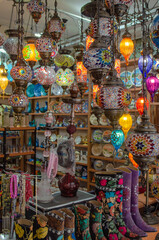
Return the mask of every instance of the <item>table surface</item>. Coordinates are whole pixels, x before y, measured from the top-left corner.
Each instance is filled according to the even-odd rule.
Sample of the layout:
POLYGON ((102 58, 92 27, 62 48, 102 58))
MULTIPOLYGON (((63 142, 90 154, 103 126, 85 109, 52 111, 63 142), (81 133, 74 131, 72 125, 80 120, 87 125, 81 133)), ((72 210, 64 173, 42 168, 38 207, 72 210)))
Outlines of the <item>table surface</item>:
MULTIPOLYGON (((89 201, 95 199, 95 195, 79 190, 78 189, 77 195, 74 197, 65 197, 61 196, 61 192, 57 192, 53 194, 53 200, 48 203, 43 203, 39 201, 38 200, 37 208, 43 211, 49 211, 58 208, 60 208, 68 206, 75 204, 78 204, 82 202, 89 201)), ((29 201, 29 205, 31 205, 35 207, 36 203, 35 198, 32 198, 34 199, 29 201)))

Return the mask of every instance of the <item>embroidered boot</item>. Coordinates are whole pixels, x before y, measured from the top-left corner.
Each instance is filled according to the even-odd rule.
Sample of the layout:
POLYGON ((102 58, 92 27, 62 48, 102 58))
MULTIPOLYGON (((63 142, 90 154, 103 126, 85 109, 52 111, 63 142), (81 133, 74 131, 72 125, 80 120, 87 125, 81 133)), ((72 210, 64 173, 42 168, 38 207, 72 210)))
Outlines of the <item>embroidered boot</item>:
POLYGON ((32 224, 32 222, 26 219, 20 219, 15 222, 15 226, 16 240, 25 240, 23 239, 31 240, 33 239, 32 224))
POLYGON ((145 223, 140 214, 138 206, 138 190, 139 172, 137 168, 133 167, 128 167, 128 168, 132 173, 132 182, 133 184, 131 186, 131 214, 134 221, 137 226, 141 229, 146 232, 155 232, 157 231, 156 228, 150 226, 145 223))
POLYGON ((64 227, 64 239, 66 240, 70 239, 68 240, 73 240, 77 239, 75 237, 75 217, 74 213, 70 210, 66 208, 61 209, 59 210, 64 214, 65 218, 64 227))
POLYGON ((90 209, 90 231, 92 240, 106 240, 106 239, 103 232, 102 227, 102 211, 103 213, 102 207, 102 203, 98 201, 92 200, 87 203, 87 205, 90 209))
POLYGON ((48 228, 47 221, 48 223, 48 218, 42 215, 37 215, 33 217, 33 239, 36 240, 40 240, 38 239, 44 240, 48 240, 48 228))
POLYGON ((116 174, 117 183, 116 192, 116 206, 115 213, 116 225, 119 232, 126 237, 127 237, 131 239, 139 239, 139 236, 136 234, 131 232, 127 227, 124 221, 122 211, 123 194, 123 176, 122 172, 115 172, 116 174))
POLYGON ((116 179, 116 174, 112 172, 97 172, 96 174, 95 172, 96 190, 97 199, 101 201, 103 205, 103 209, 102 224, 104 234, 108 240, 123 240, 130 239, 125 237, 118 231, 118 230, 115 224, 114 214, 115 208, 115 200, 116 184, 117 180, 116 179))
POLYGON ((131 191, 132 179, 132 175, 131 171, 124 167, 119 167, 121 168, 117 168, 123 172, 123 187, 124 185, 123 192, 123 218, 125 223, 130 230, 131 231, 135 233, 141 237, 145 237, 148 235, 138 227, 134 222, 132 218, 131 211, 131 191))
POLYGON ((75 227, 76 239, 79 240, 91 240, 91 234, 90 236, 89 226, 90 212, 89 208, 84 205, 80 205, 82 204, 74 206, 75 218, 75 227))
POLYGON ((49 212, 47 216, 48 220, 49 230, 49 238, 52 240, 64 240, 64 220, 65 218, 63 213, 57 210, 52 210, 54 211, 49 212))

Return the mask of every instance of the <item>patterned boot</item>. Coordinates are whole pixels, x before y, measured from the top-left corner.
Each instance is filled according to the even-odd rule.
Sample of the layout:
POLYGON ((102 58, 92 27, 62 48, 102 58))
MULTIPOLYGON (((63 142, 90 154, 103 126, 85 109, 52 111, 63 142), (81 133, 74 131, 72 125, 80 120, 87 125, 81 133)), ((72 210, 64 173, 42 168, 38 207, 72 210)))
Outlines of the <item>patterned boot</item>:
POLYGON ((42 215, 37 215, 33 217, 33 239, 36 240, 40 240, 38 239, 44 240, 48 240, 48 228, 47 224, 48 220, 47 217, 46 217, 42 215))
POLYGON ((90 209, 90 231, 92 240, 106 240, 106 239, 103 232, 102 227, 102 203, 98 201, 92 200, 87 203, 87 205, 90 209))
POLYGON ((52 210, 54 211, 49 212, 47 216, 48 220, 49 230, 49 238, 52 240, 64 240, 64 222, 65 218, 63 213, 57 210, 52 210))
POLYGON ((156 228, 150 226, 145 223, 140 214, 138 206, 138 190, 139 172, 137 168, 133 167, 128 167, 128 168, 132 173, 132 182, 133 184, 131 186, 131 214, 134 221, 137 226, 141 229, 146 232, 155 232, 157 231, 156 228))
POLYGON ((32 222, 26 219, 20 219, 15 222, 15 226, 16 240, 25 240, 23 239, 31 240, 33 239, 32 224, 32 222))
POLYGON ((131 239, 139 239, 140 237, 136 234, 131 232, 127 227, 124 221, 122 211, 123 194, 123 176, 122 172, 115 172, 116 174, 117 183, 116 192, 116 206, 115 213, 116 225, 118 229, 119 232, 126 237, 130 238, 131 239))
POLYGON ((75 226, 76 232, 75 230, 76 235, 76 239, 79 240, 91 240, 91 237, 89 229, 89 224, 90 212, 89 208, 84 205, 76 205, 75 207, 74 205, 75 219, 75 226))
POLYGON ((130 239, 125 237, 118 231, 118 230, 115 224, 114 212, 115 210, 115 195, 117 182, 116 178, 116 174, 112 172, 97 172, 96 174, 95 172, 96 187, 96 191, 97 199, 101 201, 103 205, 103 209, 102 224, 104 234, 108 240, 123 240, 130 239))
POLYGON ((145 237, 148 235, 138 227, 134 222, 132 218, 131 211, 131 193, 132 179, 132 175, 131 171, 124 167, 119 167, 121 168, 117 168, 123 172, 123 187, 124 185, 123 192, 123 218, 126 225, 130 230, 141 237, 145 237))
POLYGON ((74 213, 70 210, 66 208, 61 209, 59 210, 64 214, 65 218, 64 227, 64 239, 67 240, 76 240, 75 235, 75 217, 74 213))

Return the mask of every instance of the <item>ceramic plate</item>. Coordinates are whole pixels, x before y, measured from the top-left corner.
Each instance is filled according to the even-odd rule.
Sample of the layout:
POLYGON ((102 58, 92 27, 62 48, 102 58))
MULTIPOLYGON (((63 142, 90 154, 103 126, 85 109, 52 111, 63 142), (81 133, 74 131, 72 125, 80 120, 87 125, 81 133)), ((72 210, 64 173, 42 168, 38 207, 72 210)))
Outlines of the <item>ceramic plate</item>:
POLYGON ((63 88, 57 84, 55 83, 53 84, 52 85, 51 90, 51 94, 54 95, 62 95, 63 93, 63 88))
POLYGON ((107 130, 103 132, 102 138, 105 143, 110 143, 111 141, 111 131, 109 130, 107 130))
POLYGON ((106 166, 106 171, 113 171, 114 169, 114 167, 112 163, 108 163, 106 166))
POLYGON ((75 142, 77 145, 81 143, 82 140, 80 136, 78 136, 75 138, 75 142))
POLYGON ((88 113, 88 100, 87 100, 83 103, 82 108, 82 112, 87 113, 88 113))
POLYGON ((56 134, 52 134, 50 138, 51 141, 53 142, 57 140, 57 138, 56 134))
POLYGON ((98 122, 96 117, 93 113, 90 117, 90 123, 93 125, 98 125, 98 122))
POLYGON ((97 142, 101 142, 102 141, 102 137, 103 133, 101 130, 94 130, 92 136, 93 140, 97 142))
POLYGON ((91 151, 94 156, 100 156, 102 153, 102 145, 97 143, 96 143, 92 145, 92 147, 91 151))
POLYGON ((34 88, 34 95, 37 97, 41 96, 41 83, 40 85, 39 83, 35 85, 34 88))
POLYGON ((66 114, 71 112, 71 105, 69 104, 63 103, 61 106, 61 108, 62 112, 66 113, 66 114))
POLYGON ((137 87, 141 87, 142 85, 142 74, 140 70, 138 69, 140 68, 136 68, 132 73, 131 78, 134 86, 135 85, 137 87))
POLYGON ((94 169, 99 171, 103 170, 104 166, 104 165, 103 161, 99 160, 95 160, 93 164, 94 169))
POLYGON ((133 85, 132 78, 131 80, 132 73, 128 71, 127 72, 125 71, 121 73, 120 77, 123 83, 126 88, 131 88, 133 85))
POLYGON ((99 123, 104 126, 109 125, 110 125, 110 123, 108 119, 109 118, 106 118, 105 114, 102 114, 99 120, 99 123))
POLYGON ((103 147, 103 155, 106 157, 112 157, 113 156, 114 148, 112 144, 105 144, 103 147))
POLYGON ((34 97, 34 85, 33 84, 29 84, 26 90, 26 93, 28 97, 34 97))

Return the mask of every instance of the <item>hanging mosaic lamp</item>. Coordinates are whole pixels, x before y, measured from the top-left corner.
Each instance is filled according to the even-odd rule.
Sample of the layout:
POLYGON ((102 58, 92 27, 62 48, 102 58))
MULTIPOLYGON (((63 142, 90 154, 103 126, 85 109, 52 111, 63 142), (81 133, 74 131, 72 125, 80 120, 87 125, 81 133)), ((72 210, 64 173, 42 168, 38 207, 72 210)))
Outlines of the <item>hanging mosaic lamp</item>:
POLYGON ((145 105, 148 110, 149 106, 149 102, 147 98, 145 102, 144 98, 142 97, 141 97, 137 99, 136 103, 136 107, 140 115, 142 115, 144 110, 144 101, 145 103, 145 105))
POLYGON ((74 81, 75 76, 74 75, 73 71, 71 69, 67 68, 64 70, 61 68, 57 71, 56 76, 56 83, 64 89, 65 92, 67 87, 68 88, 74 81))
POLYGON ((122 40, 120 44, 120 53, 124 56, 126 63, 127 66, 129 63, 129 59, 134 50, 134 44, 132 40, 131 39, 131 34, 127 31, 123 34, 122 39, 122 40))
POLYGON ((35 22, 36 23, 38 23, 40 19, 42 14, 43 14, 45 10, 45 6, 43 2, 40 0, 31 0, 27 5, 27 9, 28 9, 31 15, 35 22))
POLYGON ((0 74, 0 86, 3 92, 3 96, 5 92, 6 87, 7 89, 8 83, 7 72, 5 73, 0 74))
POLYGON ((130 129, 131 129, 132 125, 132 118, 130 114, 123 114, 121 118, 119 120, 119 124, 122 128, 123 133, 124 131, 125 139, 127 138, 127 134, 130 129))
POLYGON ((40 38, 36 40, 36 48, 39 53, 42 60, 42 64, 45 65, 47 65, 51 57, 53 51, 57 49, 57 45, 56 43, 51 37, 47 30, 45 30, 43 34, 40 38))
POLYGON ((18 48, 18 30, 12 29, 8 29, 10 30, 6 30, 5 33, 7 36, 8 34, 8 39, 4 42, 3 47, 10 57, 13 62, 17 60, 18 48))
POLYGON ((117 129, 117 130, 112 131, 111 136, 111 142, 115 149, 117 154, 116 153, 116 157, 118 155, 118 151, 120 147, 121 147, 124 142, 125 139, 123 131, 121 129, 117 129))
POLYGON ((158 48, 159 48, 159 9, 157 9, 157 13, 154 18, 151 24, 150 33, 150 37, 154 45, 158 48))
POLYGON ((87 69, 84 67, 83 62, 84 47, 83 43, 79 43, 79 44, 74 46, 75 53, 76 65, 76 77, 77 83, 82 83, 82 82, 86 83, 87 81, 87 69))
POLYGON ((5 38, 1 32, 0 35, 0 46, 2 46, 4 44, 5 40, 5 38))
POLYGON ((146 85, 147 89, 151 96, 151 101, 153 102, 155 94, 157 91, 159 87, 159 79, 155 76, 151 76, 147 78, 146 81, 146 85))
POLYGON ((145 79, 146 78, 148 73, 149 73, 153 65, 153 61, 151 57, 148 55, 146 55, 143 59, 143 55, 141 55, 138 61, 138 66, 142 74, 143 74, 143 64, 144 66, 145 72, 144 75, 145 79))
POLYGON ((55 40, 57 43, 60 39, 63 32, 64 33, 66 28, 65 25, 65 24, 60 18, 58 15, 57 10, 57 1, 55 0, 55 12, 53 16, 48 23, 48 30, 53 40, 55 40))
POLYGON ((71 53, 71 51, 66 49, 63 49, 59 50, 59 55, 58 53, 54 60, 54 64, 55 63, 57 67, 62 67, 69 68, 73 66, 75 62, 75 59, 70 55, 71 53))
POLYGON ((41 85, 43 85, 44 88, 47 92, 49 88, 56 80, 56 75, 54 70, 53 67, 48 67, 50 66, 45 67, 43 66, 39 68, 38 68, 36 72, 35 71, 35 75, 38 81, 41 85))
POLYGON ((11 69, 10 74, 11 76, 14 80, 17 87, 21 87, 24 90, 26 87, 29 81, 31 81, 32 77, 32 71, 31 69, 25 62, 21 57, 17 62, 15 66, 11 69))
POLYGON ((121 68, 121 53, 119 53, 119 52, 116 47, 115 54, 115 69, 117 73, 117 77, 120 78, 121 68))
POLYGON ((159 52, 157 52, 153 57, 153 69, 158 72, 156 73, 159 73, 159 52))
POLYGON ((41 59, 39 53, 36 48, 35 45, 36 39, 38 38, 34 37, 26 37, 25 40, 27 41, 27 45, 23 48, 22 54, 23 52, 23 57, 25 60, 26 61, 27 61, 30 67, 33 68, 35 66, 36 62, 40 60, 41 59))
POLYGON ((86 51, 88 51, 88 50, 93 42, 94 42, 95 39, 92 38, 88 35, 87 34, 86 41, 86 51))

